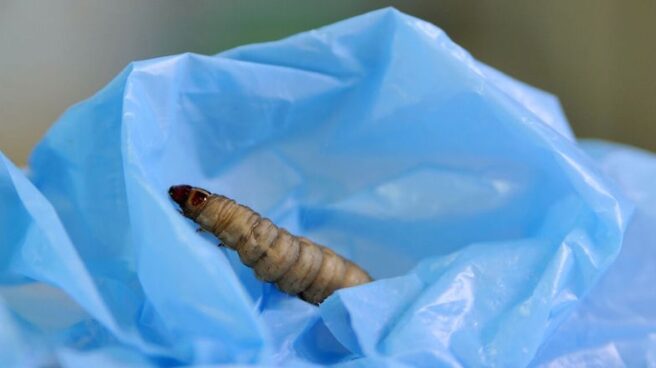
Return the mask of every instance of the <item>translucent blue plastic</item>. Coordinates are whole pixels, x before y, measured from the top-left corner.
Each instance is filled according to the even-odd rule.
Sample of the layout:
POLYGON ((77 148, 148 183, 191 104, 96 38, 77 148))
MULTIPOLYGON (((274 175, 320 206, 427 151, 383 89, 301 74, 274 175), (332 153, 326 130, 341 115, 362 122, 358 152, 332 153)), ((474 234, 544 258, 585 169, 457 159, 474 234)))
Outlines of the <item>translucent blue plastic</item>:
MULTIPOLYGON (((623 149, 598 144, 589 148, 604 165, 600 167, 576 142, 555 97, 514 80, 473 59, 435 26, 388 8, 276 42, 242 47, 214 56, 186 54, 133 63, 98 94, 68 110, 35 149, 30 162, 29 180, 4 158, 0 162, 0 241, 0 298, 0 363, 36 365, 55 361, 64 366, 148 366, 222 364, 305 366, 335 364, 347 367, 416 366, 487 366, 516 367, 586 359, 587 349, 605 349, 623 329, 608 329, 604 341, 584 341, 576 335, 589 326, 605 329, 604 320, 616 317, 604 309, 592 321, 572 312, 617 256, 632 208, 620 188, 641 206, 656 194, 633 164, 654 167, 655 158, 623 149), (232 251, 216 247, 217 241, 179 214, 167 195, 169 185, 190 184, 229 196, 251 207, 291 231, 327 245, 363 266, 377 279, 373 283, 339 291, 317 308, 257 280, 232 251), (624 153, 622 164, 606 165, 615 151, 624 153), (608 176, 621 179, 618 188, 608 176)), ((653 298, 636 289, 632 296, 645 302, 645 309, 627 311, 622 317, 651 313, 651 324, 634 328, 641 345, 618 349, 620 360, 636 348, 653 363, 653 298)), ((618 265, 592 296, 622 304, 621 292, 632 264, 618 265)), ((631 224, 634 252, 640 252, 656 218, 639 216, 642 225, 631 224)))
POLYGON ((600 142, 585 142, 581 145, 600 165, 605 173, 616 181, 629 199, 635 203, 636 209, 626 231, 621 253, 615 262, 583 302, 547 342, 534 362, 536 366, 556 368, 577 366, 606 367, 656 367, 656 155, 625 146, 600 142))

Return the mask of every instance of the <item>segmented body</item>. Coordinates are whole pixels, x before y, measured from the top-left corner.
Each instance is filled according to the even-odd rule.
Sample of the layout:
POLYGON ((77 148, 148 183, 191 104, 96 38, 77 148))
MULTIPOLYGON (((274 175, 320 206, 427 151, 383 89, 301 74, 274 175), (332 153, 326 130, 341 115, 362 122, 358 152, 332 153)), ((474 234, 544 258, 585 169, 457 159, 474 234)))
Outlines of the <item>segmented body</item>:
POLYGON ((275 282, 279 289, 289 294, 296 295, 312 304, 318 304, 338 289, 366 283, 373 279, 363 269, 324 246, 317 244, 306 238, 295 236, 284 229, 277 226, 251 209, 221 195, 212 194, 202 189, 188 186, 174 186, 169 192, 171 196, 180 206, 184 215, 198 223, 201 228, 214 234, 228 247, 237 251, 242 262, 253 269, 258 278, 267 282, 275 282))

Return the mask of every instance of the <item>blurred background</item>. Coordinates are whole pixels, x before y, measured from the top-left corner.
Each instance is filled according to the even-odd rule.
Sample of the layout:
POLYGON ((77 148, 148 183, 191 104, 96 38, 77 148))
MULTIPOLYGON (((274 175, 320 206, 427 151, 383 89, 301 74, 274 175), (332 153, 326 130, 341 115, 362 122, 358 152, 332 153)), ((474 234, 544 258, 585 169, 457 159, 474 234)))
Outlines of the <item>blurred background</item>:
POLYGON ((460 0, 384 2, 380 1, 187 1, 175 0, 147 1, 66 1, 0 0, 0 149, 17 164, 24 165, 32 148, 48 128, 67 107, 91 95, 103 86, 131 61, 189 51, 198 53, 211 54, 246 43, 269 41, 321 26, 374 9, 391 6, 436 24, 480 60, 530 84, 558 95, 577 136, 603 138, 656 150, 656 24, 656 1, 584 0, 575 1, 559 0, 537 2, 460 0))

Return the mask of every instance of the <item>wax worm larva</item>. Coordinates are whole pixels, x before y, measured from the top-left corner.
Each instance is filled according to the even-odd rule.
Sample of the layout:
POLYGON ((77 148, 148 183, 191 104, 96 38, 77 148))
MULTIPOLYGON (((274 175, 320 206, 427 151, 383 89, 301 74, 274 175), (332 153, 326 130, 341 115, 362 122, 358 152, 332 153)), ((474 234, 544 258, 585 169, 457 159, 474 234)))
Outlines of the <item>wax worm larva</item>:
POLYGON ((352 262, 342 257, 326 247, 315 243, 308 239, 290 234, 287 230, 280 228, 248 207, 239 204, 225 196, 213 194, 203 189, 184 185, 170 187, 169 195, 180 207, 184 215, 199 224, 201 228, 214 234, 226 246, 237 251, 242 262, 253 269, 258 278, 267 282, 275 282, 279 289, 291 295, 298 295, 301 299, 317 305, 338 289, 366 283, 372 280, 368 273, 352 262))

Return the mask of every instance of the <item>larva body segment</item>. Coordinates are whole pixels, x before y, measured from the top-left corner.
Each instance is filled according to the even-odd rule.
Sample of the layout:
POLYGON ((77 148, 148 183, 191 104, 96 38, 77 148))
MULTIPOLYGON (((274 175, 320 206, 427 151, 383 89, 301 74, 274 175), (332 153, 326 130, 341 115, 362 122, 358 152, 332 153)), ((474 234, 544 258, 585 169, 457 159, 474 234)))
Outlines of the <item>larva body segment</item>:
POLYGON ((335 290, 340 288, 341 282, 344 276, 345 268, 345 263, 342 257, 327 248, 322 247, 323 261, 317 276, 309 286, 301 294, 301 298, 308 301, 321 300, 321 301, 331 294, 335 290))
POLYGON ((294 295, 298 294, 307 289, 316 278, 320 270, 323 259, 322 249, 307 239, 299 237, 299 259, 287 273, 277 283, 280 289, 290 294, 294 295))
POLYGON ((284 229, 277 229, 277 236, 262 256, 253 267, 258 278, 268 282, 276 282, 282 278, 291 268, 298 259, 299 253, 299 247, 298 240, 284 229))
POLYGON ((202 229, 211 232, 221 240, 224 245, 238 252, 241 260, 245 265, 253 268, 257 277, 265 282, 275 282, 280 290, 292 295, 297 295, 304 300, 314 304, 319 304, 337 289, 364 284, 372 280, 368 273, 352 262, 345 259, 331 250, 306 238, 294 236, 284 229, 280 228, 248 207, 238 204, 233 200, 221 195, 212 194, 202 189, 184 185, 170 187, 169 193, 173 200, 179 204, 184 215, 198 223, 202 229))

